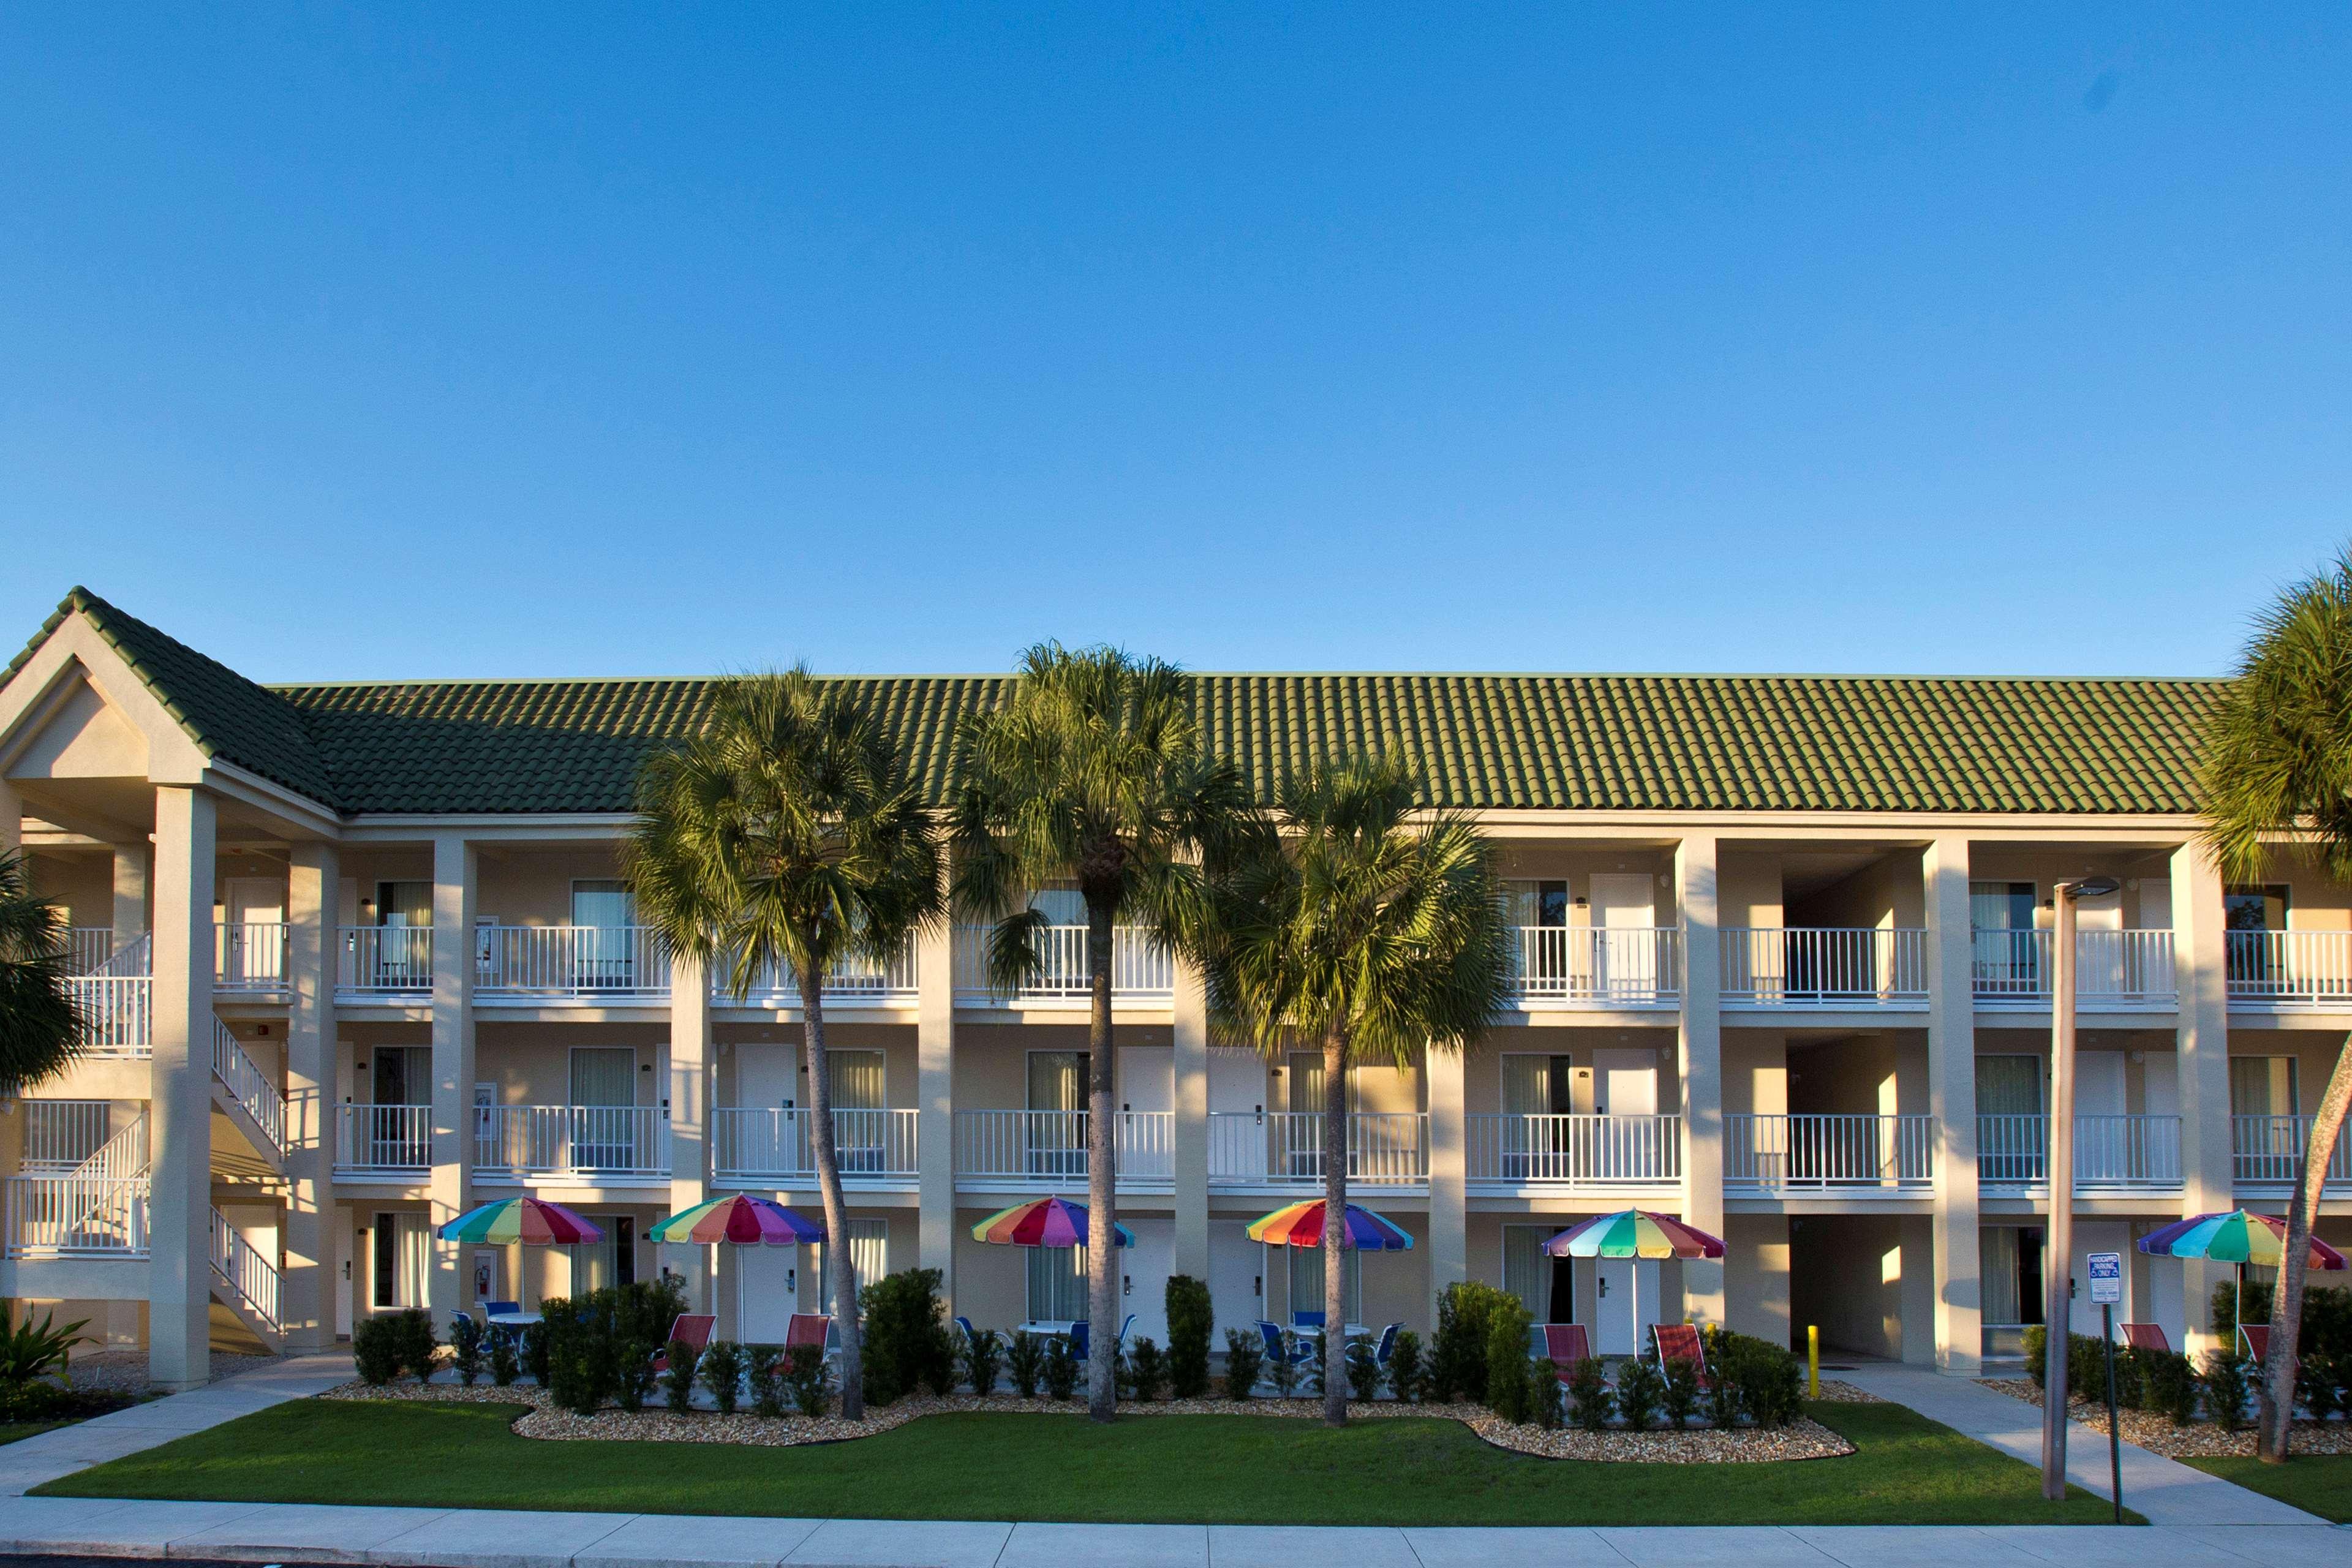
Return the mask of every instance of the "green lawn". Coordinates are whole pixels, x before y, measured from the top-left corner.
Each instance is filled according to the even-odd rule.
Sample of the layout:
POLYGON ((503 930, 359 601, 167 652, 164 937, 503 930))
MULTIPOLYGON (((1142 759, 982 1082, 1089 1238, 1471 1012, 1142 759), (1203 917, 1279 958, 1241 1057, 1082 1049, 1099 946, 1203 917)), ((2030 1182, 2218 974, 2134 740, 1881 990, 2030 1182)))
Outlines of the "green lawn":
POLYGON ((38 1488, 41 1495, 814 1516, 1093 1521, 1376 1524, 1927 1523, 2104 1522, 2107 1505, 2080 1491, 2055 1508, 2040 1500, 2037 1472, 1895 1405, 1817 1404, 1809 1412, 1854 1442, 1860 1452, 1840 1458, 1765 1465, 1604 1465, 1538 1459, 1496 1450, 1451 1420, 1376 1419, 1333 1434, 1307 1420, 1243 1416, 1134 1416, 1100 1429, 1074 1415, 960 1415, 928 1417, 868 1440, 795 1448, 529 1440, 511 1433, 512 1406, 300 1401, 289 1403, 38 1488))
POLYGON ((2251 1458, 2189 1458, 2180 1461, 2338 1523, 2352 1522, 2352 1455, 2294 1456, 2285 1466, 2269 1466, 2251 1458))

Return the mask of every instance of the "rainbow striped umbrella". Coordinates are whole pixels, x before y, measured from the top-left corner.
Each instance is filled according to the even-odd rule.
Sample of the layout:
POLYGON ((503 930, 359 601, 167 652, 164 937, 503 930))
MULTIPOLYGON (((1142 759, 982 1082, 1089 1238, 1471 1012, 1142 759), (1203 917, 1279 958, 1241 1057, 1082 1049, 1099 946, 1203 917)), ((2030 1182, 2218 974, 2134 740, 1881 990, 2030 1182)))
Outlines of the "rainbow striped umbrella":
POLYGON ((1726 1254, 1722 1240, 1688 1226, 1673 1216, 1633 1208, 1591 1217, 1556 1235, 1545 1243, 1543 1250, 1554 1257, 1630 1258, 1720 1258, 1726 1254))
MULTIPOLYGON (((1327 1209, 1323 1199, 1294 1203, 1260 1217, 1247 1226, 1248 1238, 1266 1244, 1314 1248, 1323 1244, 1327 1209)), ((1414 1239, 1393 1222, 1370 1210, 1349 1203, 1344 1210, 1345 1246, 1360 1251, 1402 1251, 1412 1248, 1414 1239)))
POLYGON ((480 1244, 566 1245, 599 1242, 604 1237, 602 1229, 580 1215, 560 1205, 526 1196, 484 1204, 446 1223, 437 1233, 443 1240, 480 1244))
POLYGON ((647 1237, 657 1243, 696 1245, 720 1243, 787 1247, 824 1240, 824 1226, 770 1199, 742 1193, 715 1198, 660 1220, 647 1228, 647 1237))
MULTIPOLYGON (((2149 1255, 2231 1262, 2236 1265, 2239 1325, 2242 1329, 2244 1270, 2248 1264, 2278 1268, 2284 1259, 2285 1221, 2242 1209, 2193 1216, 2161 1227, 2137 1241, 2137 1250, 2149 1255)), ((2326 1271, 2345 1269, 2348 1266, 2343 1253, 2311 1236, 2307 1268, 2326 1271)))
MULTIPOLYGON (((1087 1245, 1090 1216, 1087 1205, 1058 1197, 1048 1197, 1018 1204, 1001 1211, 974 1226, 971 1234, 975 1239, 992 1244, 1045 1247, 1074 1247, 1087 1245)), ((1114 1224, 1117 1247, 1133 1247, 1134 1237, 1125 1226, 1114 1224)))

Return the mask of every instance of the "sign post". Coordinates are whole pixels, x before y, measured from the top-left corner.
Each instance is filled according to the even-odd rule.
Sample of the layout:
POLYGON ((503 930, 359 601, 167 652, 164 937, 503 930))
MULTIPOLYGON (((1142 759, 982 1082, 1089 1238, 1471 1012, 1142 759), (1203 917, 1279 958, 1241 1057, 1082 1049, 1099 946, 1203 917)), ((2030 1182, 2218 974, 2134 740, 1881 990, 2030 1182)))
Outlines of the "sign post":
POLYGON ((2110 1433, 2111 1462, 2111 1490, 2115 1523, 2122 1524, 2119 1424, 2116 1392, 2113 1313, 2122 1296, 2122 1258, 2118 1252, 2088 1253, 2086 1260, 2092 1301, 2101 1308, 2105 1371, 2106 1406, 2110 1433))

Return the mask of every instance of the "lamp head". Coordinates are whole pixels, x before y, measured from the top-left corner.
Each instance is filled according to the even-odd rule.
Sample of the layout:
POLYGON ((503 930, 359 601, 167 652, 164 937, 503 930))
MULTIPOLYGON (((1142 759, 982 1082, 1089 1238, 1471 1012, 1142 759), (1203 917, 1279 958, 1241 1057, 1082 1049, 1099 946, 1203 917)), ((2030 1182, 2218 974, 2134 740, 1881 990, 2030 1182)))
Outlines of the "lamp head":
POLYGON ((2073 899, 2105 897, 2119 890, 2121 883, 2116 878, 2101 876, 2058 882, 2053 890, 2063 897, 2073 899))

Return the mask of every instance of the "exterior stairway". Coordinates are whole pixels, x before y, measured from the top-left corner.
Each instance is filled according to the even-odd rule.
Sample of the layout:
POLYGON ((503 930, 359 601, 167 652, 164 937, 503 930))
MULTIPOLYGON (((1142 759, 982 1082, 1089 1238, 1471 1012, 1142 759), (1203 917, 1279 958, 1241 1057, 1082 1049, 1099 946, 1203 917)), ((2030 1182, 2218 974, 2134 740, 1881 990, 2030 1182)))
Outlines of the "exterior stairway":
POLYGON ((226 1026, 215 1017, 214 1029, 212 1096, 215 1108, 236 1128, 259 1157, 281 1174, 285 1172, 289 1131, 287 1098, 247 1055, 226 1026))
POLYGON ((216 1207, 210 1214, 211 1247, 211 1294, 214 1300, 232 1312, 244 1327, 273 1352, 283 1350, 285 1338, 280 1318, 280 1277, 278 1269, 239 1235, 216 1207))

